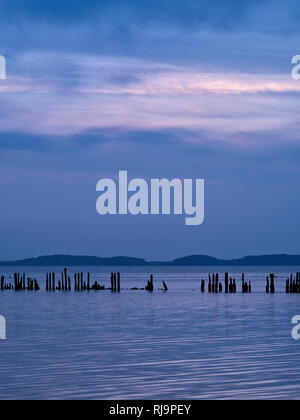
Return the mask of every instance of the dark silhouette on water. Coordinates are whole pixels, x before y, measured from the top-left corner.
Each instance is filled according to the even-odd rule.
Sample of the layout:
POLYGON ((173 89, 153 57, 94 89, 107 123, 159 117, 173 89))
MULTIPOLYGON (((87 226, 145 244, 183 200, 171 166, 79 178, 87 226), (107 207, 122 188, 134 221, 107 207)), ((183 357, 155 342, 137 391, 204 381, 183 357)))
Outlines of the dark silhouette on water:
POLYGON ((0 291, 13 290, 17 292, 20 291, 39 291, 40 289, 39 285, 36 279, 31 279, 33 278, 28 277, 26 282, 26 276, 24 272, 21 276, 20 273, 14 273, 14 285, 5 282, 5 277, 1 275, 0 286, 0 291))
POLYGON ((153 275, 151 275, 150 278, 150 280, 149 280, 145 289, 146 291, 153 292, 154 288, 153 279, 153 275))
POLYGON ((290 278, 286 280, 286 293, 295 294, 295 293, 299 294, 300 292, 300 273, 298 272, 294 278, 293 274, 291 274, 290 278))
MULTIPOLYGON (((102 291, 109 290, 112 292, 121 292, 121 276, 120 272, 116 273, 111 272, 111 287, 107 288, 96 281, 91 284, 91 276, 89 272, 86 275, 83 272, 74 274, 74 286, 73 290, 76 292, 89 291, 102 291)), ((0 291, 14 290, 15 291, 40 291, 40 286, 35 278, 26 277, 25 273, 13 273, 14 283, 6 283, 4 275, 0 279, 0 291)), ((225 289, 225 294, 233 294, 237 293, 237 287, 236 278, 229 277, 229 273, 225 273, 224 280, 224 286, 219 273, 208 274, 208 292, 216 294, 223 293, 223 285, 225 289)), ((63 291, 68 292, 72 291, 71 277, 68 274, 66 267, 61 274, 60 280, 57 280, 55 273, 46 273, 45 286, 47 292, 63 291)), ((295 278, 293 274, 286 280, 285 289, 286 293, 294 294, 295 293, 300 294, 300 273, 296 272, 295 278)), ((275 294, 275 274, 271 273, 266 279, 266 294, 275 294)), ((252 293, 252 284, 250 280, 246 281, 244 272, 242 273, 241 284, 242 284, 241 293, 252 293)), ((148 282, 145 288, 138 288, 136 287, 129 289, 134 291, 138 290, 142 290, 150 292, 154 292, 154 276, 151 274, 148 282)), ((205 293, 205 280, 201 279, 200 293, 205 293)), ((167 292, 169 290, 165 281, 163 281, 163 289, 156 290, 167 292)))
POLYGON ((205 291, 205 280, 202 280, 201 285, 201 292, 204 293, 205 291))

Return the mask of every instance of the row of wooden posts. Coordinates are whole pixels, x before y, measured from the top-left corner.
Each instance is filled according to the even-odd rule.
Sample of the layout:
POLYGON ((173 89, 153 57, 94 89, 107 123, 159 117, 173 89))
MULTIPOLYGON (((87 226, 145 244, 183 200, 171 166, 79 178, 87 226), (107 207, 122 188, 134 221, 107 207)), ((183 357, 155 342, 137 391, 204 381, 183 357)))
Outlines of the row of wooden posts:
POLYGON ((292 294, 296 293, 300 293, 300 273, 298 272, 295 277, 294 277, 292 273, 290 277, 286 281, 286 293, 290 293, 292 294))
POLYGON ((266 293, 269 293, 274 294, 275 292, 275 276, 274 274, 270 274, 270 276, 267 276, 266 282, 267 280, 266 289, 266 293))
POLYGON ((39 285, 36 279, 33 279, 29 277, 28 276, 26 280, 26 276, 24 272, 21 276, 19 273, 15 273, 14 276, 14 283, 6 283, 5 281, 5 277, 1 275, 0 286, 0 290, 2 291, 6 290, 25 291, 25 290, 30 291, 39 291, 40 289, 39 285))
MULTIPOLYGON (((84 275, 81 271, 81 273, 74 273, 74 291, 92 291, 109 290, 113 292, 121 292, 121 273, 111 273, 111 287, 106 289, 104 285, 100 285, 96 280, 92 285, 91 283, 91 279, 89 271, 85 280, 84 275)), ((71 291, 72 289, 71 283, 71 279, 67 272, 67 268, 63 270, 65 271, 61 274, 61 278, 57 281, 55 273, 46 273, 46 291, 71 291)), ((152 292, 154 291, 154 286, 153 275, 151 275, 150 280, 146 286, 144 290, 152 292)), ((163 282, 163 291, 168 291, 168 288, 165 282, 163 282)), ((134 288, 130 290, 139 290, 134 288)))
MULTIPOLYGON (((221 280, 220 282, 220 277, 218 273, 210 275, 209 273, 208 290, 209 293, 223 293, 223 285, 221 280)), ((224 286, 224 290, 226 294, 233 294, 237 293, 237 288, 236 279, 229 277, 229 273, 225 273, 224 286)), ((245 276, 246 275, 242 274, 242 293, 252 293, 252 288, 251 281, 247 282, 245 280, 245 276)), ((204 293, 205 291, 205 280, 201 280, 201 292, 204 293)))
MULTIPOLYGON (((121 273, 111 273, 111 287, 107 288, 96 281, 92 284, 90 273, 85 276, 83 272, 74 274, 74 291, 88 291, 109 290, 113 292, 121 292, 121 273)), ((6 283, 4 275, 0 278, 0 291, 8 290, 23 291, 39 291, 40 287, 36 278, 26 277, 25 273, 14 273, 14 279, 13 283, 6 283)), ((229 273, 225 273, 224 286, 220 279, 220 275, 218 273, 214 274, 209 274, 208 283, 208 293, 221 293, 223 292, 232 294, 237 293, 237 283, 235 278, 229 277, 229 273)), ((72 291, 72 282, 66 267, 59 277, 54 273, 46 273, 46 291, 72 291)), ((300 272, 295 275, 291 274, 286 281, 286 293, 300 293, 300 272)), ((275 274, 270 274, 266 279, 266 293, 275 294, 275 274)), ((245 274, 242 274, 242 293, 252 293, 252 288, 251 281, 245 281, 245 274)), ((154 278, 152 274, 149 281, 144 289, 134 288, 130 290, 145 290, 150 292, 154 292, 154 278)), ((206 283, 203 279, 201 282, 201 292, 204 293, 206 288, 206 283)), ((163 291, 168 291, 167 284, 163 281, 163 291)))
MULTIPOLYGON (((71 278, 68 274, 66 267, 63 273, 62 272, 60 278, 57 279, 55 273, 46 273, 46 291, 72 291, 71 278)), ((87 273, 87 277, 85 280, 83 272, 79 273, 74 273, 74 291, 78 292, 80 291, 105 290, 105 286, 101 286, 96 280, 92 285, 91 280, 90 273, 87 273)), ((120 291, 120 273, 118 273, 118 286, 120 291)), ((117 278, 117 273, 111 273, 112 278, 117 278)), ((115 289, 112 281, 111 291, 115 289)))
MULTIPOLYGON (((104 285, 101 285, 96 281, 92 284, 90 273, 87 273, 87 276, 85 280, 84 273, 74 273, 74 291, 78 292, 81 291, 91 291, 110 290, 113 292, 121 292, 121 273, 111 273, 111 287, 106 289, 104 285)), ((26 282, 26 277, 25 273, 22 274, 18 273, 14 273, 14 283, 6 283, 4 275, 0 278, 0 291, 12 290, 19 291, 39 291, 40 289, 39 285, 36 279, 28 277, 26 282)), ((46 273, 46 292, 55 291, 64 291, 68 292, 72 291, 72 282, 70 276, 65 268, 63 273, 59 276, 54 273, 46 273)), ((151 275, 150 280, 144 290, 153 292, 154 288, 153 275, 151 275)), ((169 290, 165 282, 163 282, 164 291, 169 290)))

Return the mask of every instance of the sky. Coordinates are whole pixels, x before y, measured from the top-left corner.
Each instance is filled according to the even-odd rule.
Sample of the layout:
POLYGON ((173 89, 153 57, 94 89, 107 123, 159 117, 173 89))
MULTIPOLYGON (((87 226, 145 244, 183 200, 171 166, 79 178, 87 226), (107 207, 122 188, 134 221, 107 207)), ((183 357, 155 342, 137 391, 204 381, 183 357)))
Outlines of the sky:
POLYGON ((270 253, 300 253, 299 239, 300 171, 299 113, 300 81, 291 79, 292 57, 300 53, 300 6, 298 1, 256 0, 115 0, 59 0, 0 0, 0 52, 7 60, 7 80, 0 80, 0 260, 55 254, 111 256, 122 255, 155 259, 170 259, 191 254, 204 254, 224 258, 270 253), (120 170, 127 170, 130 178, 192 178, 205 179, 205 223, 197 227, 185 227, 184 216, 99 216, 96 211, 96 183, 101 178, 115 178, 120 170))

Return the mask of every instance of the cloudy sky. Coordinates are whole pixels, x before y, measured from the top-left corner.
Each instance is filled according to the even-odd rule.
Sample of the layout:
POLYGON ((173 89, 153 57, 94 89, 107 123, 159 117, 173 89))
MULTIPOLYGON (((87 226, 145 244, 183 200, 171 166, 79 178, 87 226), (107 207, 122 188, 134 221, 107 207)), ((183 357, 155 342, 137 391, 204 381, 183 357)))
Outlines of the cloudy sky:
POLYGON ((291 78, 292 57, 300 52, 300 6, 298 1, 202 0, 73 0, 0 0, 0 53, 7 58, 7 80, 0 82, 0 230, 1 234, 0 259, 15 258, 53 253, 91 254, 101 256, 126 255, 158 259, 200 253, 223 257, 236 257, 248 254, 288 252, 300 254, 298 211, 300 200, 300 171, 299 116, 300 82, 291 78), (101 217, 96 213, 96 182, 103 177, 115 177, 119 170, 128 170, 130 178, 206 178, 206 220, 201 227, 185 227, 183 217, 135 216, 101 217))

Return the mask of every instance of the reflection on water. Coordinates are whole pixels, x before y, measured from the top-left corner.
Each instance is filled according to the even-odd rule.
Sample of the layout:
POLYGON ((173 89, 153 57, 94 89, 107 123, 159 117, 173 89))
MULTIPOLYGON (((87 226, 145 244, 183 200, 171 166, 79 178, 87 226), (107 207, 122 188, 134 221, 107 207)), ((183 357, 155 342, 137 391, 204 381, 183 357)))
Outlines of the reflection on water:
MULTIPOLYGON (((147 399, 262 398, 300 398, 300 341, 294 341, 291 336, 293 315, 300 314, 300 295, 285 295, 285 281, 289 273, 299 271, 299 268, 270 268, 244 269, 247 279, 252 281, 253 294, 213 295, 199 293, 201 278, 206 278, 209 270, 194 268, 152 268, 156 289, 161 286, 164 279, 169 287, 169 292, 122 291, 121 293, 99 292, 66 293, 62 292, 48 293, 44 291, 45 269, 26 269, 26 273, 37 278, 42 288, 41 292, 0 292, 0 314, 6 318, 7 341, 0 341, 0 398, 10 399, 17 398, 51 399, 64 398, 109 399, 147 399), (277 272, 275 296, 264 294, 266 275, 273 271, 277 272)), ((144 287, 149 279, 150 268, 123 268, 122 273, 122 288, 144 287)), ((89 268, 93 279, 109 286, 111 268, 89 268)), ((240 274, 234 274, 238 281, 238 292, 241 288, 240 274)), ((6 269, 5 276, 14 271, 6 269)), ((220 273, 225 271, 218 267, 220 273)))

